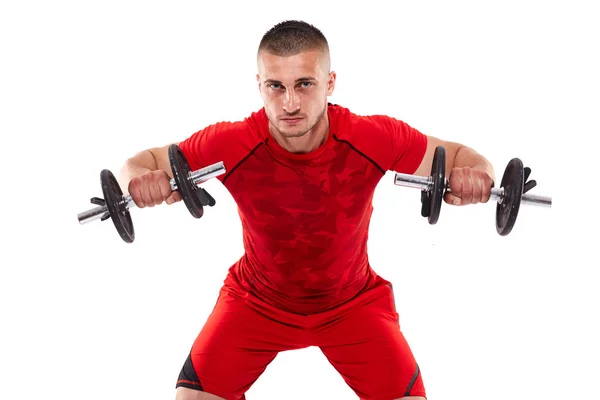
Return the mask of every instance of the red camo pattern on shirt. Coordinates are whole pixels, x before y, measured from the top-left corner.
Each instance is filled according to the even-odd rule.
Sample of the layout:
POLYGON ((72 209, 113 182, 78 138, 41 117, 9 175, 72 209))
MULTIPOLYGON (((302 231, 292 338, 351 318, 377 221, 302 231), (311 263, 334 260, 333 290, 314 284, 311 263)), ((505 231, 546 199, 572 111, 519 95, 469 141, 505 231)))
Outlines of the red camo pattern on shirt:
POLYGON ((226 165, 227 173, 218 177, 236 201, 242 225, 245 254, 229 270, 240 290, 249 292, 275 307, 298 314, 312 314, 328 310, 349 300, 374 283, 376 275, 369 263, 367 252, 369 224, 373 209, 372 200, 376 186, 388 170, 412 174, 421 162, 426 146, 426 136, 399 120, 382 115, 359 116, 340 106, 329 103, 330 133, 325 143, 315 151, 305 154, 293 154, 282 148, 269 133, 264 108, 242 121, 218 123, 205 128, 179 144, 193 170, 221 161, 226 165))

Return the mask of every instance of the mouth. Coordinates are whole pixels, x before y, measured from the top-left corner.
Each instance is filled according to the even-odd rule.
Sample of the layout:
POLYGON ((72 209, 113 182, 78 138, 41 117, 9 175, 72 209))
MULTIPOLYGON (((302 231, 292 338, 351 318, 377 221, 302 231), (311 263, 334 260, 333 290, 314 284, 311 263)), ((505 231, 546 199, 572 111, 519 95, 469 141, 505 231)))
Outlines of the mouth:
POLYGON ((295 124, 299 122, 304 118, 300 117, 286 117, 280 119, 286 124, 295 124))

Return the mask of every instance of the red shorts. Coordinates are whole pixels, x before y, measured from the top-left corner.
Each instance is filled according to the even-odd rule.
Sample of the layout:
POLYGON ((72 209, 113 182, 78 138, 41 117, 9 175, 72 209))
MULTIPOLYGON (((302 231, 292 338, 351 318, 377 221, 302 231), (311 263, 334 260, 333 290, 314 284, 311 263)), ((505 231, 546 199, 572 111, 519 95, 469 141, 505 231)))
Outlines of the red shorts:
POLYGON ((333 310, 308 316, 284 312, 234 288, 226 283, 221 290, 215 307, 194 343, 177 381, 176 387, 185 387, 204 391, 229 400, 245 400, 244 394, 259 377, 279 352, 315 346, 319 347, 330 362, 360 399, 379 400, 390 400, 408 396, 426 396, 420 370, 400 329, 391 285, 379 277, 380 284, 333 310))

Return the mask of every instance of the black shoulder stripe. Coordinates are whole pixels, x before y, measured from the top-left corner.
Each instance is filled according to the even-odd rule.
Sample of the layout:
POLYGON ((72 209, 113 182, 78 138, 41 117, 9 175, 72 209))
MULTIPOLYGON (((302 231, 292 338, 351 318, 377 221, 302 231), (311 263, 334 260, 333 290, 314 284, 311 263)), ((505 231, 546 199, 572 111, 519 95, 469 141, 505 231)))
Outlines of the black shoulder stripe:
POLYGON ((386 171, 381 167, 372 159, 359 150, 355 147, 348 141, 346 140, 340 139, 334 134, 333 133, 333 137, 336 141, 344 143, 348 145, 348 146, 359 154, 370 162, 384 175, 385 175, 386 171))
POLYGON ((224 184, 228 177, 244 162, 262 145, 265 143, 261 142, 255 146, 244 158, 235 165, 232 169, 228 171, 223 179, 222 183, 224 184))

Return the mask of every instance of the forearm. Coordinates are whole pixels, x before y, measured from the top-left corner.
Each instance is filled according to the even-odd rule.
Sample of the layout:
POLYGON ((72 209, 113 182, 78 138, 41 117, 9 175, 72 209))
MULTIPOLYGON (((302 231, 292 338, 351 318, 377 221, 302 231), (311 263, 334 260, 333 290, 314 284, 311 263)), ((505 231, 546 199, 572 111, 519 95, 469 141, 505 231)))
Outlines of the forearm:
POLYGON ((150 150, 145 150, 138 153, 132 157, 126 160, 119 174, 118 180, 120 185, 124 192, 126 192, 129 183, 132 178, 139 176, 146 172, 157 170, 158 168, 156 160, 153 154, 150 150))
POLYGON ((489 161, 485 157, 478 153, 473 149, 465 145, 461 145, 455 155, 453 167, 469 167, 473 169, 484 171, 491 177, 494 182, 496 182, 495 173, 493 167, 489 161))

